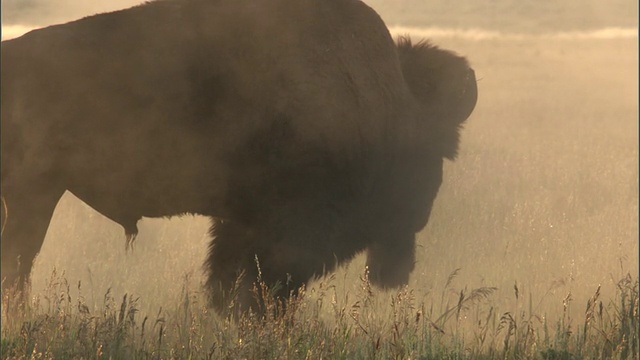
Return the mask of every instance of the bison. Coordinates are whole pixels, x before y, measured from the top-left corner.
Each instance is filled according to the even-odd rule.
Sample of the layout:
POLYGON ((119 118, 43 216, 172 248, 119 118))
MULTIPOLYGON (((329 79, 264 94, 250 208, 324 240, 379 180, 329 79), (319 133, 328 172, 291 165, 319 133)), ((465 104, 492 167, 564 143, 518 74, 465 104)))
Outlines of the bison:
POLYGON ((359 0, 158 0, 121 11, 101 14, 27 33, 22 37, 2 42, 2 129, 1 136, 3 221, 1 275, 6 284, 23 284, 28 278, 34 258, 39 251, 56 204, 66 190, 123 227, 129 243, 137 233, 136 222, 143 217, 162 217, 191 213, 212 218, 212 239, 205 265, 213 306, 222 311, 232 288, 239 304, 250 305, 249 287, 258 274, 256 258, 260 264, 261 278, 266 284, 288 283, 292 289, 366 251, 371 283, 386 288, 406 284, 414 266, 415 236, 426 224, 443 176, 443 160, 456 158, 460 127, 476 106, 477 94, 475 74, 464 58, 425 42, 413 43, 406 37, 394 42, 380 16, 359 0))

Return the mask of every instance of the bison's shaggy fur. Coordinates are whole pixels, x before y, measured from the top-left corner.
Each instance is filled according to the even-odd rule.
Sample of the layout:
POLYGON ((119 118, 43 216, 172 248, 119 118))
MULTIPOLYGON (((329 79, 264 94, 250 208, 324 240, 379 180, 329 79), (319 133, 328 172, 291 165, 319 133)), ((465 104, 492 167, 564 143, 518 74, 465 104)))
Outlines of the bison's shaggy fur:
POLYGON ((242 305, 250 304, 249 286, 257 274, 255 259, 259 260, 265 283, 287 282, 291 289, 366 250, 373 283, 387 288, 406 283, 414 264, 414 234, 425 226, 441 181, 443 158, 455 158, 460 128, 477 102, 475 78, 465 59, 425 43, 412 44, 408 38, 401 38, 396 47, 379 15, 358 0, 159 0, 126 10, 102 14, 32 32, 2 44, 2 195, 9 213, 3 207, 2 277, 20 284, 28 277, 34 258, 39 251, 55 205, 66 189, 123 227, 128 239, 135 237, 139 218, 192 213, 212 217, 212 240, 206 267, 214 305, 223 308, 225 295, 241 272, 245 275, 236 292, 242 305))

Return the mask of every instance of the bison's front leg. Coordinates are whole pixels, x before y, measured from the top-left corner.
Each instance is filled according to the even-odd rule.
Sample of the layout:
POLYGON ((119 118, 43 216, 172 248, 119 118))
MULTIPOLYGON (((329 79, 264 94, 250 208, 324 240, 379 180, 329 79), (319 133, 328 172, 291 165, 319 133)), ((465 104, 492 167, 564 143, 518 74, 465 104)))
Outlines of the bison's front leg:
POLYGON ((212 305, 220 313, 225 315, 233 311, 243 311, 255 304, 251 291, 251 284, 257 279, 257 267, 255 261, 255 255, 257 251, 254 232, 248 227, 233 221, 214 220, 211 230, 212 240, 210 244, 208 256, 204 266, 208 276, 206 284, 208 288, 212 305))
POLYGON ((340 263, 350 259, 363 248, 349 236, 344 236, 347 226, 336 213, 335 207, 305 199, 305 201, 291 201, 278 207, 273 207, 269 213, 257 218, 254 223, 247 224, 231 221, 216 222, 212 230, 213 239, 206 265, 209 275, 207 284, 212 293, 213 306, 225 315, 231 304, 237 304, 236 309, 245 310, 250 307, 259 312, 264 310, 262 305, 266 295, 283 299, 294 293, 311 278, 333 270, 340 263), (270 290, 269 294, 254 294, 251 290, 258 279, 258 267, 260 274, 260 279, 270 290), (255 300, 255 295, 261 298, 255 300))
MULTIPOLYGON (((329 270, 334 267, 335 257, 329 253, 328 259, 323 259, 322 252, 318 248, 324 245, 320 243, 310 244, 299 236, 295 236, 289 231, 285 231, 277 226, 270 226, 263 224, 259 227, 234 221, 218 221, 213 226, 211 231, 214 238, 211 243, 207 260, 205 266, 208 273, 207 285, 214 308, 223 315, 234 314, 252 308, 254 312, 264 312, 264 301, 269 297, 284 299, 296 291, 315 274, 321 273, 326 262, 329 270), (261 292, 264 283, 270 292, 266 294, 261 292), (257 284, 259 280, 262 284, 257 284)), ((283 223, 272 220, 268 225, 283 223)))

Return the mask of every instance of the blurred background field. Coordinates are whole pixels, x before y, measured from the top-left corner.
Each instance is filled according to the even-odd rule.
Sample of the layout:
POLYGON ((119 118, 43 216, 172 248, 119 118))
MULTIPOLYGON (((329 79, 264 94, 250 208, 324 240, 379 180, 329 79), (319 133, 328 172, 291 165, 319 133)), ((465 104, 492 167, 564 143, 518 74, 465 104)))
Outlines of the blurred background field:
MULTIPOLYGON (((503 1, 480 6, 478 2, 426 2, 370 0, 370 4, 381 13, 394 35, 412 33, 415 39, 427 37, 436 44, 467 56, 476 72, 479 90, 479 104, 463 130, 461 150, 457 161, 445 164, 445 179, 428 225, 418 236, 417 264, 409 285, 417 303, 440 307, 447 301, 455 302, 461 291, 496 286, 484 310, 500 314, 525 310, 553 320, 569 315, 575 327, 584 322, 586 305, 600 286, 600 300, 615 297, 617 282, 628 273, 638 279, 638 72, 637 1, 589 2, 562 1, 550 3, 503 1)), ((93 312, 103 305, 106 288, 117 300, 126 293, 139 298, 137 305, 142 314, 155 315, 184 301, 184 284, 198 294, 208 237, 209 220, 199 217, 142 220, 134 251, 126 253, 123 230, 67 193, 59 204, 33 273, 33 293, 44 292, 53 269, 64 273, 76 295, 79 281, 82 295, 93 312)), ((46 0, 3 0, 3 27, 41 25, 93 13, 96 8, 69 1, 68 12, 46 0)), ((338 296, 354 299, 361 289, 364 261, 360 256, 330 279, 320 280, 333 285, 338 296)), ((388 311, 393 293, 377 294, 380 315, 388 311)), ((131 1, 112 2, 113 6, 126 7, 131 1)), ((319 290, 318 280, 309 286, 319 290)), ((479 316, 468 314, 470 322, 479 316)))
MULTIPOLYGON (((513 33, 541 33, 563 31, 579 31, 610 27, 636 28, 638 24, 638 2, 626 0, 612 0, 604 2, 597 0, 560 0, 543 2, 532 0, 500 0, 486 1, 464 0, 453 2, 445 0, 368 0, 364 2, 375 9, 390 26, 435 26, 452 29, 475 28, 513 33)), ((3 25, 14 25, 18 24, 40 26, 72 20, 96 13, 125 8, 141 2, 137 0, 114 0, 106 2, 90 2, 78 0, 2 0, 2 17, 3 25)))

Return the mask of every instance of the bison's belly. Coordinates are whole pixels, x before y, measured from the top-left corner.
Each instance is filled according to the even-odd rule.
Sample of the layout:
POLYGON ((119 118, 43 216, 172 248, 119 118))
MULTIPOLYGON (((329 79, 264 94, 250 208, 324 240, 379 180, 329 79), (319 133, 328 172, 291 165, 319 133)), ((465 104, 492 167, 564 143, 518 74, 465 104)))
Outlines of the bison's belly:
MULTIPOLYGON (((156 217, 169 216, 184 213, 193 213, 219 217, 223 217, 227 214, 223 207, 224 195, 226 191, 228 173, 219 153, 212 146, 199 146, 200 142, 195 139, 178 138, 172 143, 167 140, 168 136, 158 135, 127 139, 113 139, 113 144, 106 144, 102 146, 92 146, 84 151, 80 149, 60 158, 60 170, 63 174, 66 188, 94 209, 115 221, 124 218, 156 217)), ((95 142, 108 142, 107 137, 97 137, 95 142)))

